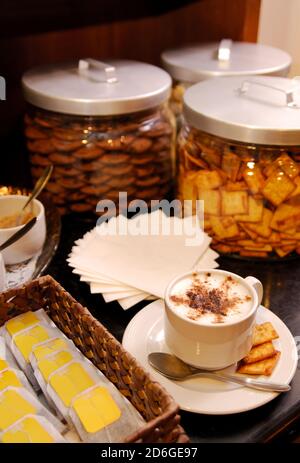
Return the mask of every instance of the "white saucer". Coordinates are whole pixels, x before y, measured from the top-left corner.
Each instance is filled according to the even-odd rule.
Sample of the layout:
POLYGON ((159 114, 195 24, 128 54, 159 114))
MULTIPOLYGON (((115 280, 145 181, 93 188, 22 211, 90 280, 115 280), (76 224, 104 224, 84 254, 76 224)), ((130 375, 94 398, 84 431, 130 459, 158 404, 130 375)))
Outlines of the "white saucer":
MULTIPOLYGON (((278 393, 260 391, 229 383, 225 383, 205 378, 194 378, 180 382, 171 381, 157 372, 148 364, 147 357, 149 353, 158 351, 163 352, 170 352, 165 343, 163 325, 164 301, 157 300, 144 308, 131 320, 126 329, 122 341, 124 348, 132 354, 155 379, 162 384, 183 410, 199 413, 215 415, 221 415, 238 413, 256 408, 263 405, 277 397, 278 393)), ((281 352, 280 358, 270 378, 265 376, 260 378, 268 381, 289 384, 296 372, 298 357, 296 345, 292 335, 284 323, 273 313, 260 305, 257 316, 257 323, 271 322, 279 335, 279 339, 274 341, 275 348, 281 352)), ((232 366, 225 371, 234 371, 236 366, 232 366)))

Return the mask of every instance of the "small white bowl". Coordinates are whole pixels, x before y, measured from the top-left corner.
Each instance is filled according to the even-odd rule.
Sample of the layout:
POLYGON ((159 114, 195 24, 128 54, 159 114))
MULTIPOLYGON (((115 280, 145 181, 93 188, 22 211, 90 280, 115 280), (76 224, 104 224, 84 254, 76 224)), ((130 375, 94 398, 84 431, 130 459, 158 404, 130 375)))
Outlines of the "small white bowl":
MULTIPOLYGON (((38 253, 43 247, 46 237, 46 229, 45 212, 43 204, 39 201, 35 199, 33 202, 33 212, 37 219, 35 224, 30 231, 14 244, 2 251, 2 256, 5 264, 15 264, 23 262, 29 259, 38 253)), ((23 206, 28 199, 28 196, 16 195, 6 195, 4 196, 0 196, 0 218, 16 214, 20 212, 23 206)), ((24 224, 19 226, 8 228, 0 228, 0 245, 3 243, 22 227, 24 224)))

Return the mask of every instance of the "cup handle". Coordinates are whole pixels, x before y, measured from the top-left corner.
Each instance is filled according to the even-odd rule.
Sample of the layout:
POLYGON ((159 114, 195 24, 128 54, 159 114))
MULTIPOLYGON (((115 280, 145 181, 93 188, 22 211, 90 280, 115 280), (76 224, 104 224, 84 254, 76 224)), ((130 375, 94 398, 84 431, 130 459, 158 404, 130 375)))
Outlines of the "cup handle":
POLYGON ((245 280, 249 285, 253 287, 257 294, 258 300, 258 306, 261 304, 263 296, 263 288, 262 284, 259 280, 254 277, 250 276, 246 276, 245 280))

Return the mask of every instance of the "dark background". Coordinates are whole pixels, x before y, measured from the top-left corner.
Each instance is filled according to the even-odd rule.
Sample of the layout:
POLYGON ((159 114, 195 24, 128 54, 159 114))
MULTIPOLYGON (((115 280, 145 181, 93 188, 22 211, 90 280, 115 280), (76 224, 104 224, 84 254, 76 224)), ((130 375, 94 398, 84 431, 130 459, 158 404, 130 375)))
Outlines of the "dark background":
POLYGON ((23 73, 34 66, 67 61, 84 57, 92 57, 104 60, 111 58, 124 58, 140 60, 160 65, 160 53, 167 48, 180 46, 184 44, 230 38, 235 40, 256 41, 257 34, 260 0, 202 0, 196 1, 166 0, 160 1, 116 0, 2 0, 0 18, 0 74, 6 79, 7 91, 7 101, 0 101, 0 184, 12 184, 29 187, 31 183, 25 143, 22 132, 22 123, 25 106, 22 96, 20 81, 23 73))

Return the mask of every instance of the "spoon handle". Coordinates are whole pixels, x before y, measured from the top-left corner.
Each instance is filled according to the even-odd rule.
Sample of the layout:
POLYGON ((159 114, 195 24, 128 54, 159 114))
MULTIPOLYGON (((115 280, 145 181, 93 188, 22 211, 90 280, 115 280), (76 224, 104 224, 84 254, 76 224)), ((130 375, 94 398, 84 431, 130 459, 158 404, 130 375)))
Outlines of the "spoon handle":
POLYGON ((236 375, 232 375, 224 373, 195 371, 190 376, 201 376, 228 382, 228 381, 242 385, 251 388, 264 391, 275 392, 285 392, 290 390, 291 388, 289 385, 262 381, 246 377, 241 377, 236 375))
POLYGON ((0 251, 4 250, 6 248, 14 243, 21 238, 33 227, 37 220, 37 219, 38 218, 34 217, 28 222, 20 229, 8 239, 1 245, 0 246, 0 251))
POLYGON ((48 165, 50 166, 47 166, 42 175, 37 181, 28 199, 22 209, 23 210, 28 206, 30 202, 38 196, 44 187, 47 183, 52 173, 53 169, 53 165, 48 165))

